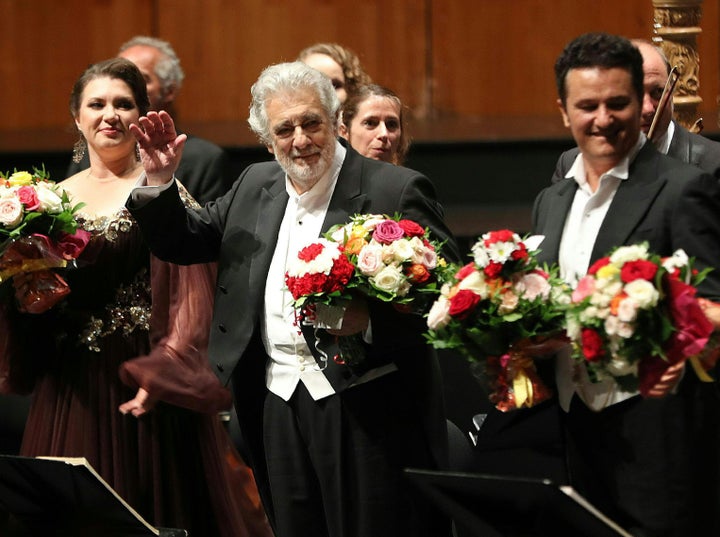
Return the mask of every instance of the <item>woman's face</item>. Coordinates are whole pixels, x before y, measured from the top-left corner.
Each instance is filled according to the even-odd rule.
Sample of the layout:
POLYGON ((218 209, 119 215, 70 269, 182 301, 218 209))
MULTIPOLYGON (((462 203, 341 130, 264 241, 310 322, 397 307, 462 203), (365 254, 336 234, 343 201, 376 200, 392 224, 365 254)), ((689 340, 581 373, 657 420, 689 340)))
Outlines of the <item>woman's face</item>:
POLYGON ((345 101, 347 97, 346 82, 342 67, 328 55, 320 53, 312 53, 303 59, 303 63, 314 69, 323 73, 330 79, 341 104, 345 101))
POLYGON ((397 102, 386 97, 373 95, 359 105, 357 113, 348 126, 340 124, 340 134, 345 137, 354 149, 366 157, 392 163, 397 163, 397 152, 401 136, 400 106, 397 102))
POLYGON ((78 127, 87 141, 89 147, 98 152, 111 150, 118 153, 127 152, 134 152, 135 138, 129 130, 130 125, 138 122, 140 114, 131 88, 122 80, 108 77, 100 77, 92 80, 86 85, 83 91, 77 116, 75 120, 78 127))

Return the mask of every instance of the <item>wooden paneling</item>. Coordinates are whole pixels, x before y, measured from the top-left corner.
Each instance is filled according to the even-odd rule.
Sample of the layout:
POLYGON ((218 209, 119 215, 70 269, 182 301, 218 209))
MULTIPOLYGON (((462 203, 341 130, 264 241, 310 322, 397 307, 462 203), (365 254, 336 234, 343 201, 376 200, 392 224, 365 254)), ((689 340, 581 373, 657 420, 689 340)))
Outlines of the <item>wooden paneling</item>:
MULTIPOLYGON (((64 0, 60 2, 53 0, 0 0, 0 19, 2 23, 2 37, 0 41, 0 79, 3 108, 0 123, 1 130, 63 128, 71 124, 68 106, 69 97, 74 81, 90 63, 112 56, 117 52, 118 45, 130 35, 149 32, 153 4, 146 0, 64 0)), ((42 140, 35 140, 36 144, 42 144, 42 140)))
POLYGON ((190 121, 246 121, 250 87, 265 66, 275 63, 294 60, 303 48, 316 42, 340 42, 358 54, 365 69, 378 82, 389 85, 413 105, 419 104, 422 96, 422 84, 417 84, 426 78, 424 70, 426 47, 423 25, 423 3, 415 0, 375 1, 339 0, 306 0, 302 2, 288 2, 280 0, 247 0, 240 2, 229 0, 159 0, 159 34, 173 43, 186 71, 187 82, 178 103, 184 119, 190 121))
MULTIPOLYGON (((540 125, 558 121, 552 63, 566 42, 580 33, 600 30, 640 37, 652 37, 652 0, 403 0, 106 0, 0 0, 0 18, 3 22, 3 37, 0 41, 0 77, 4 107, 0 122, 0 151, 67 148, 67 132, 72 130, 66 103, 74 80, 88 64, 114 55, 122 42, 136 34, 154 34, 171 42, 179 54, 188 78, 178 100, 179 123, 193 127, 193 131, 229 146, 255 143, 246 126, 249 89, 262 68, 272 63, 293 60, 303 47, 318 41, 339 41, 357 52, 368 73, 378 82, 394 89, 422 121, 417 123, 424 139, 453 138, 454 122, 463 122, 463 139, 482 137, 487 125, 540 125)), ((718 42, 719 0, 703 0, 703 33, 699 36, 701 113, 706 119, 706 129, 717 132, 718 42)), ((520 126, 519 138, 543 136, 542 129, 524 131, 520 126)))

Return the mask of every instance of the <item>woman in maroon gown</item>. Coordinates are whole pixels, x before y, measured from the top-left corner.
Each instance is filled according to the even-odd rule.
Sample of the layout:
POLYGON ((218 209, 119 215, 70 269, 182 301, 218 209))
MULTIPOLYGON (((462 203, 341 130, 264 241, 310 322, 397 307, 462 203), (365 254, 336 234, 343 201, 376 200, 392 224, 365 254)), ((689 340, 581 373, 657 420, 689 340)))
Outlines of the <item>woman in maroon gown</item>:
MULTIPOLYGON (((9 284, 0 288, 0 392, 34 394, 21 449, 22 456, 85 457, 107 482, 144 518, 155 526, 187 529, 191 537, 261 537, 271 535, 250 469, 241 461, 217 415, 231 406, 231 396, 214 375, 207 362, 206 351, 214 288, 214 265, 175 266, 152 257, 135 223, 123 205, 142 170, 128 126, 147 110, 146 84, 138 69, 128 60, 114 59, 91 66, 76 83, 71 98, 71 110, 90 157, 91 167, 59 184, 71 194, 74 203, 84 202, 78 221, 92 235, 75 268, 63 274, 70 287, 70 294, 43 314, 20 313, 9 284)), ((18 296, 27 281, 15 277, 18 296)))

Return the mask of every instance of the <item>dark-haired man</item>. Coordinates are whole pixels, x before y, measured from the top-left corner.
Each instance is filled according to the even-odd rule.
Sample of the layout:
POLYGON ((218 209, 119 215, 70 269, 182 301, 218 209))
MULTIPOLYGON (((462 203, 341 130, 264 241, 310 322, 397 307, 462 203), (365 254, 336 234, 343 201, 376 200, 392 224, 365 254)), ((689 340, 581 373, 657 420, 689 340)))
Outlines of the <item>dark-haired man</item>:
MULTIPOLYGON (((652 252, 668 257, 679 247, 695 258, 699 268, 720 266, 720 189, 716 177, 660 153, 641 130, 643 94, 643 56, 628 39, 607 34, 584 34, 568 44, 555 64, 559 110, 579 149, 564 175, 537 196, 533 211, 533 231, 546 237, 542 247, 542 261, 559 262, 562 276, 571 284, 580 279, 594 261, 608 253, 614 247, 647 241, 652 252)), ((569 356, 557 357, 556 378, 566 432, 571 485, 635 535, 658 537, 717 534, 720 503, 718 492, 718 394, 715 386, 701 385, 693 371, 671 366, 653 392, 657 397, 643 399, 635 392, 624 392, 611 381, 591 384, 583 367, 574 365, 569 356)), ((714 272, 702 283, 699 293, 716 301, 720 296, 720 273, 714 272)))

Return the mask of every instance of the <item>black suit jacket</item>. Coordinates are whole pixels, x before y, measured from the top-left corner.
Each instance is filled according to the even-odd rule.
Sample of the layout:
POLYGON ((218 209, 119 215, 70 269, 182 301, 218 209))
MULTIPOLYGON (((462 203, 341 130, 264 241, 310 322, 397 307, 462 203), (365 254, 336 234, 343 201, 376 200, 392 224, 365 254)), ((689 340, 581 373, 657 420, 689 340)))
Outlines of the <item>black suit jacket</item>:
MULTIPOLYGON (((128 206, 142 228, 154 254, 162 259, 181 264, 218 261, 218 274, 209 349, 211 363, 220 379, 226 383, 233 377, 238 417, 247 436, 257 434, 265 385, 264 373, 267 357, 259 337, 265 283, 288 198, 285 183, 285 173, 275 161, 249 165, 226 195, 197 211, 185 211, 174 185, 152 201, 141 207, 129 201, 128 206)), ((357 213, 393 214, 398 212, 428 228, 438 240, 448 240, 443 254, 454 262, 459 258, 454 242, 442 219, 442 208, 436 200, 434 188, 428 179, 416 171, 364 158, 349 147, 323 225, 323 232, 357 213)), ((370 311, 373 334, 372 352, 376 358, 394 362, 413 391, 407 395, 418 399, 418 411, 425 415, 429 443, 439 464, 444 463, 447 449, 446 429, 438 365, 434 352, 421 338, 426 322, 418 315, 401 314, 388 305, 371 302, 370 311)), ((353 384, 355 377, 348 368, 329 360, 324 373, 337 392, 353 384)), ((257 455, 260 447, 249 438, 251 447, 257 455)), ((314 341, 307 341, 314 353, 314 341)))
MULTIPOLYGON (((650 143, 646 143, 631 164, 628 179, 621 182, 601 227, 592 250, 591 263, 618 246, 647 241, 652 252, 665 256, 682 247, 689 256, 696 258, 696 266, 700 269, 707 267, 720 268, 720 188, 715 178, 699 169, 659 153, 650 143)), ((556 263, 564 224, 577 188, 576 181, 564 177, 538 194, 533 207, 533 232, 546 236, 539 259, 556 263)), ((716 301, 720 296, 720 270, 714 270, 701 285, 700 290, 703 295, 716 301)), ((568 170, 574 160, 573 149, 561 155, 556 170, 568 170)))
POLYGON ((692 164, 704 170, 720 179, 720 143, 709 139, 703 136, 690 132, 675 122, 675 130, 668 151, 667 155, 688 163, 692 164))

